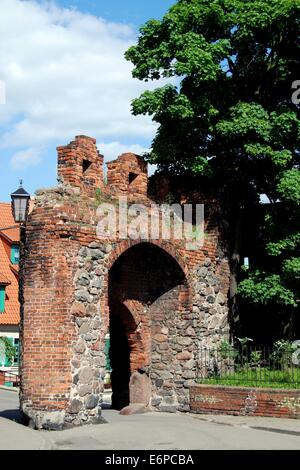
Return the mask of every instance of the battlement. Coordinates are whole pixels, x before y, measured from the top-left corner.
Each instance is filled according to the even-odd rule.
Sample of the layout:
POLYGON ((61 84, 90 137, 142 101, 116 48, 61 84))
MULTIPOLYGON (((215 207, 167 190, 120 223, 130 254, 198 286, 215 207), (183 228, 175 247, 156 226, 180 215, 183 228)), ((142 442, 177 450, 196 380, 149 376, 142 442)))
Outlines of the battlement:
POLYGON ((80 188, 82 194, 94 196, 97 188, 114 195, 131 195, 141 197, 147 197, 148 179, 147 163, 142 157, 131 153, 124 153, 115 160, 107 163, 107 186, 104 182, 104 174, 103 167, 104 157, 99 152, 96 146, 96 139, 85 136, 76 136, 74 141, 65 146, 61 146, 57 148, 58 156, 58 180, 63 183, 80 188))
POLYGON ((141 196, 147 196, 148 180, 148 166, 144 159, 141 157, 132 153, 124 153, 115 160, 111 162, 107 163, 108 172, 107 175, 107 185, 110 190, 118 194, 135 194, 141 196))

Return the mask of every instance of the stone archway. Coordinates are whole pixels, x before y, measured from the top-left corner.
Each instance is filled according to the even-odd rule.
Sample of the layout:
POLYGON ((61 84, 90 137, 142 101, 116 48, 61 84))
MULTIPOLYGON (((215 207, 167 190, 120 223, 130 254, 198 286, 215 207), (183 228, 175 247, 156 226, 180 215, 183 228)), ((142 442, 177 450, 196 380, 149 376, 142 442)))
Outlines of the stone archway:
POLYGON ((108 276, 108 300, 110 319, 112 382, 113 391, 112 406, 118 409, 131 405, 139 404, 148 407, 157 387, 157 363, 152 361, 152 352, 156 357, 160 351, 162 357, 169 353, 168 340, 168 328, 167 324, 170 320, 170 313, 184 311, 184 302, 182 302, 182 293, 187 291, 186 276, 174 257, 161 248, 151 243, 142 242, 129 248, 119 256, 110 269, 108 276))
MULTIPOLYGON (((37 194, 35 207, 29 216, 24 234, 24 255, 20 273, 21 325, 21 407, 24 414, 32 420, 32 425, 38 428, 53 429, 102 422, 101 414, 103 385, 107 367, 105 341, 111 317, 117 344, 122 344, 124 378, 124 404, 142 401, 158 411, 189 411, 189 388, 197 377, 199 349, 215 346, 228 336, 228 313, 227 298, 230 274, 226 240, 221 225, 220 201, 213 195, 205 196, 194 183, 180 179, 161 179, 160 175, 148 182, 146 161, 134 154, 124 154, 108 164, 107 185, 103 180, 103 156, 99 154, 95 139, 79 135, 69 145, 58 147, 58 175, 60 183, 57 188, 41 191, 37 194), (163 236, 148 243, 121 237, 119 232, 106 238, 100 237, 97 229, 99 200, 112 202, 115 206, 119 196, 128 196, 128 202, 143 203, 151 210, 152 203, 162 205, 171 191, 179 202, 207 203, 204 246, 193 249, 181 239, 175 239, 173 232, 166 241, 163 236)), ((120 363, 116 354, 115 362, 120 363)))

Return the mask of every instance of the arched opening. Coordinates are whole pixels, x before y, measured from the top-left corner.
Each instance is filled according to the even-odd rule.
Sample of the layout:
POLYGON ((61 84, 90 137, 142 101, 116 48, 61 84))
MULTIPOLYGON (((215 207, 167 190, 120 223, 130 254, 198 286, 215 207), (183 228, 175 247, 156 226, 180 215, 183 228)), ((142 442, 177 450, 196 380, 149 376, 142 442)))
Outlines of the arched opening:
POLYGON ((121 409, 129 404, 138 403, 148 406, 151 395, 151 352, 153 348, 153 338, 163 327, 165 318, 167 318, 170 311, 185 310, 186 296, 182 298, 181 293, 187 290, 185 274, 175 258, 164 250, 151 243, 140 243, 128 249, 116 260, 109 272, 109 282, 108 287, 110 319, 110 356, 112 371, 112 408, 121 409))
MULTIPOLYGON (((126 333, 124 326, 123 320, 120 315, 112 314, 110 320, 110 362, 112 370, 111 377, 111 382, 113 391, 112 400, 112 408, 117 409, 121 409, 129 404, 129 391, 130 369, 130 350, 126 333)), ((112 311, 116 313, 116 310, 112 311)))

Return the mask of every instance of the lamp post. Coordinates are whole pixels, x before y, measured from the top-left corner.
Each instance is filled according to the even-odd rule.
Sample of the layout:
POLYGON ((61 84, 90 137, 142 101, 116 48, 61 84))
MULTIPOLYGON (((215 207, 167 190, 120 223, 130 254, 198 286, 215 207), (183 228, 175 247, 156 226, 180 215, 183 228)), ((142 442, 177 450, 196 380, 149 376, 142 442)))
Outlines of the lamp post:
MULTIPOLYGON (((4 227, 0 227, 0 232, 7 231, 11 229, 20 228, 21 247, 22 245, 22 233, 24 236, 25 227, 25 223, 27 219, 29 208, 30 194, 25 191, 22 184, 22 180, 20 180, 20 185, 18 189, 14 192, 11 195, 12 215, 13 213, 14 220, 17 225, 4 227)), ((21 287, 20 278, 19 279, 19 299, 21 304, 21 298, 20 291, 21 287)))
MULTIPOLYGON (((22 185, 22 180, 20 180, 20 185, 18 189, 14 192, 11 195, 12 212, 15 222, 19 224, 22 224, 26 222, 27 217, 29 209, 30 194, 25 191, 22 185)), ((19 225, 12 225, 14 226, 0 227, 0 231, 5 231, 17 228, 19 228, 19 225)))
POLYGON ((14 192, 11 195, 12 207, 12 211, 15 222, 18 223, 22 224, 26 222, 28 214, 29 208, 30 194, 26 192, 27 191, 23 188, 22 181, 21 179, 19 188, 14 192))

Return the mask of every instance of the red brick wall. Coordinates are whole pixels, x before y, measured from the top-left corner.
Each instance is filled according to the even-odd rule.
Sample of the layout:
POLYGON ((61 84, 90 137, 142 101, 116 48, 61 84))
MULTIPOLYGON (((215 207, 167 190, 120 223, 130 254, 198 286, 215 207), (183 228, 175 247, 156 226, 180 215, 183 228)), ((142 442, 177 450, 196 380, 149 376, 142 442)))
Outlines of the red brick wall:
POLYGON ((81 189, 81 193, 95 197, 95 192, 96 188, 103 189, 104 185, 103 180, 103 157, 97 149, 95 139, 85 136, 77 136, 74 141, 66 146, 61 146, 57 148, 58 156, 58 177, 64 184, 68 184, 81 189))
POLYGON ((21 338, 22 349, 21 366, 22 379, 21 386, 21 394, 24 399, 29 396, 31 404, 35 409, 57 410, 66 408, 71 379, 70 362, 72 355, 70 345, 74 332, 74 325, 70 316, 70 309, 69 300, 73 293, 73 272, 72 249, 69 245, 69 240, 51 236, 45 237, 45 228, 35 226, 33 230, 28 227, 27 236, 27 244, 30 248, 23 268, 27 274, 23 279, 23 308, 21 338))
POLYGON ((256 388, 232 387, 201 385, 197 385, 190 388, 190 403, 191 411, 195 413, 206 414, 204 413, 219 414, 241 415, 292 418, 300 418, 300 390, 295 390, 256 388))
POLYGON ((141 157, 132 153, 124 153, 115 160, 107 164, 107 184, 111 193, 123 194, 129 196, 134 195, 142 197, 147 197, 148 179, 147 164, 141 157))

